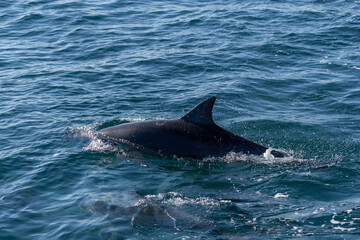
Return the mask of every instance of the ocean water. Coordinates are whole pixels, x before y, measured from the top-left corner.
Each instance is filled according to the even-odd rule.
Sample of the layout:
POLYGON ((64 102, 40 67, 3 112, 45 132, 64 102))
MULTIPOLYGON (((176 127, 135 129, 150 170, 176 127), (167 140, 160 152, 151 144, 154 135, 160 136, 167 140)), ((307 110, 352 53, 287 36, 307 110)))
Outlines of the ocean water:
POLYGON ((55 0, 2 0, 0 6, 0 239, 291 239, 360 239, 360 1, 342 0, 189 1, 55 0), (149 154, 102 142, 96 136, 96 130, 112 125, 145 120, 178 118, 200 101, 211 96, 217 96, 213 114, 215 122, 223 128, 266 146, 286 151, 293 157, 276 159, 230 153, 223 157, 202 160, 176 159, 149 154))

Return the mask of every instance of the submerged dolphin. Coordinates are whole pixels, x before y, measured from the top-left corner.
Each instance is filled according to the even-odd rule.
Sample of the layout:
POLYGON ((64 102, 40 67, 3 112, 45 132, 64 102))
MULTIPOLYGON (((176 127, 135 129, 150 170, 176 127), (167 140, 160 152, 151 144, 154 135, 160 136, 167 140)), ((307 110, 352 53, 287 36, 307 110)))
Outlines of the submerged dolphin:
MULTIPOLYGON (((100 136, 106 139, 118 142, 135 144, 154 151, 161 154, 180 157, 203 158, 217 156, 223 156, 230 152, 240 152, 246 154, 262 155, 269 149, 232 133, 216 125, 212 118, 212 110, 216 97, 210 97, 197 105, 183 116, 176 120, 159 120, 122 124, 100 130, 100 136)), ((283 157, 287 154, 275 150, 271 150, 271 154, 275 157, 283 157)))

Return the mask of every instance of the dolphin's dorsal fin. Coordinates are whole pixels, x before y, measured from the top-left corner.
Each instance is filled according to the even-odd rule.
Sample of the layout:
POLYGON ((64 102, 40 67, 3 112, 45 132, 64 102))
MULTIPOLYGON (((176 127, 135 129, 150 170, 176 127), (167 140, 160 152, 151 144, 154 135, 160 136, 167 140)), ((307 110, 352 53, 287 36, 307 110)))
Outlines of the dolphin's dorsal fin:
POLYGON ((212 111, 214 103, 215 103, 216 97, 211 97, 201 102, 188 112, 179 119, 183 119, 182 120, 198 124, 214 124, 212 117, 212 111))

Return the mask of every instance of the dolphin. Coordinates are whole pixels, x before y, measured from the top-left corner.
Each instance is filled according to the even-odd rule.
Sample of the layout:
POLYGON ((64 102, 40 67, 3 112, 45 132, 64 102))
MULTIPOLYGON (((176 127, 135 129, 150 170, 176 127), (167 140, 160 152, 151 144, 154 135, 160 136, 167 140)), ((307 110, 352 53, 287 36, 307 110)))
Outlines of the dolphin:
POLYGON ((212 117, 212 109, 217 97, 210 97, 197 105, 180 118, 175 120, 156 120, 122 124, 106 128, 99 131, 100 138, 107 140, 143 147, 161 155, 199 159, 210 157, 220 157, 232 152, 256 155, 262 155, 270 152, 273 157, 282 158, 287 156, 285 153, 267 148, 228 131, 215 124, 212 117))

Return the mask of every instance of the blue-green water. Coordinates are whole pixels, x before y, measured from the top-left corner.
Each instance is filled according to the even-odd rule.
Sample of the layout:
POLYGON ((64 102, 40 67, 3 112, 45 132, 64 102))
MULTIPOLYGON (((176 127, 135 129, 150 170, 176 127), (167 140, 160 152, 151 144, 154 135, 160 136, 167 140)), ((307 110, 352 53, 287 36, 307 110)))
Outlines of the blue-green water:
POLYGON ((360 239, 360 2, 347 0, 256 1, 196 1, 44 0, 0 1, 0 239, 322 239, 360 239), (128 150, 103 143, 96 136, 96 130, 105 126, 150 119, 172 119, 180 116, 200 101, 210 96, 217 96, 213 118, 221 126, 250 140, 289 152, 293 157, 284 160, 250 156, 232 153, 222 158, 194 161, 187 159, 171 159, 128 150))

